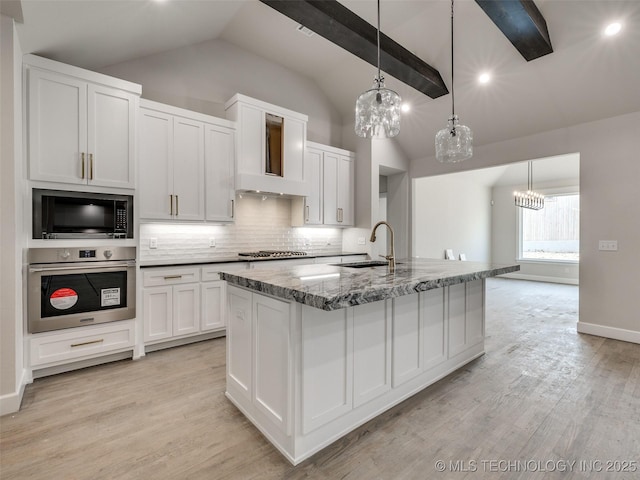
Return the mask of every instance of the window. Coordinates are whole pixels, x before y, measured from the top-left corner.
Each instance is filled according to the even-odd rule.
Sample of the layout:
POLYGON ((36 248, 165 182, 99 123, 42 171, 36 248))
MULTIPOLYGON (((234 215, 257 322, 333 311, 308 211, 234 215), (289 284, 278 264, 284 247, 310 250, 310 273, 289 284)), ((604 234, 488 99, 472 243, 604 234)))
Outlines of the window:
POLYGON ((520 260, 560 261, 573 262, 579 262, 579 193, 545 195, 545 207, 541 210, 532 210, 520 208, 521 221, 520 242, 520 260))

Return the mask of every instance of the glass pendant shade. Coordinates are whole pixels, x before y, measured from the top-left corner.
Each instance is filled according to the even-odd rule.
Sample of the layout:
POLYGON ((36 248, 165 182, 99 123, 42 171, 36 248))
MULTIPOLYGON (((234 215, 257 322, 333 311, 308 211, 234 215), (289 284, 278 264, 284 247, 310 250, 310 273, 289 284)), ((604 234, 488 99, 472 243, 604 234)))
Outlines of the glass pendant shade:
POLYGON ((437 133, 435 138, 436 158, 440 163, 457 163, 471 158, 473 154, 473 133, 469 127, 459 124, 457 114, 448 118, 448 126, 437 133))
POLYGON ((470 128, 459 124, 458 117, 455 113, 454 74, 454 0, 451 0, 451 89, 452 111, 451 115, 448 120, 448 126, 437 133, 435 139, 436 159, 441 163, 457 163, 471 158, 473 154, 473 134, 470 128))
POLYGON ((372 89, 366 91, 359 96, 356 103, 355 114, 355 132, 358 136, 366 138, 385 138, 397 136, 400 130, 401 106, 401 98, 395 91, 385 88, 384 80, 376 78, 373 85, 372 89))

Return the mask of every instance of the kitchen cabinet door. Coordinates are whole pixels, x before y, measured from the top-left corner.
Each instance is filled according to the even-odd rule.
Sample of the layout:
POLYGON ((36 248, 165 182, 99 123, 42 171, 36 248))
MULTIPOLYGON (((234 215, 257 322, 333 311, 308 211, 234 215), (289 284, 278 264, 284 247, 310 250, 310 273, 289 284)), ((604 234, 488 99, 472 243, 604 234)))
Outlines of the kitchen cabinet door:
POLYGON ((304 182, 305 178, 304 173, 304 160, 306 136, 306 122, 301 121, 293 118, 285 118, 284 123, 283 165, 284 177, 287 181, 304 182))
POLYGON ((206 220, 230 222, 234 220, 235 210, 235 155, 234 151, 235 139, 235 134, 232 129, 206 124, 205 129, 205 164, 206 220))
POLYGON ((173 122, 173 177, 174 215, 177 220, 204 220, 204 125, 199 122, 179 117, 174 117, 173 122))
POLYGON ((143 303, 144 341, 149 342, 169 338, 172 336, 173 306, 173 287, 169 286, 163 287, 143 288, 143 303))
POLYGON ((326 152, 323 155, 323 216, 325 225, 340 225, 339 219, 338 200, 338 196, 337 192, 338 186, 338 169, 339 155, 326 152))
POLYGON ((186 284, 173 287, 173 336, 180 336, 199 332, 200 326, 200 288, 199 284, 186 284))
POLYGON ((323 221, 323 167, 322 152, 315 149, 307 149, 305 160, 305 167, 309 182, 309 194, 305 197, 304 204, 304 223, 307 225, 321 225, 323 221))
POLYGON ((337 188, 337 193, 338 223, 342 226, 353 226, 354 222, 354 162, 352 158, 340 155, 338 159, 337 188))
POLYGON ((88 84, 88 184, 108 187, 135 188, 135 117, 137 110, 137 99, 134 95, 112 88, 99 85, 88 84))
POLYGON ((205 282, 201 284, 201 323, 200 330, 204 332, 224 328, 226 323, 225 321, 226 311, 226 281, 214 281, 212 282, 205 282))
POLYGON ((87 82, 74 78, 36 69, 28 69, 28 136, 30 179, 75 184, 87 184, 87 82))
POLYGON ((232 384, 248 401, 252 401, 252 349, 253 342, 252 329, 252 293, 229 284, 228 289, 227 342, 226 359, 228 382, 232 384))
POLYGON ((28 134, 30 179, 73 184, 84 184, 108 187, 135 188, 135 149, 137 96, 125 91, 88 82, 81 79, 35 68, 28 68, 28 134))
POLYGON ((173 151, 173 116, 153 110, 140 109, 139 175, 140 180, 138 187, 139 193, 138 198, 141 218, 166 220, 172 219, 173 165, 172 159, 173 151))

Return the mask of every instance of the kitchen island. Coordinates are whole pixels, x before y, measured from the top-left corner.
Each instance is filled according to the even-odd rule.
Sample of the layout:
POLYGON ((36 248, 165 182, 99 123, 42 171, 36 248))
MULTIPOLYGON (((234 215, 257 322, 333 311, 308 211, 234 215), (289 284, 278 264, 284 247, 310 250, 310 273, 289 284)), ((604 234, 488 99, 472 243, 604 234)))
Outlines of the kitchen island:
POLYGON ((519 265, 493 265, 484 263, 419 259, 398 261, 393 273, 385 266, 311 265, 221 273, 221 278, 228 282, 227 343, 227 396, 294 466, 357 427, 483 354, 484 344, 485 278, 519 270, 519 265))

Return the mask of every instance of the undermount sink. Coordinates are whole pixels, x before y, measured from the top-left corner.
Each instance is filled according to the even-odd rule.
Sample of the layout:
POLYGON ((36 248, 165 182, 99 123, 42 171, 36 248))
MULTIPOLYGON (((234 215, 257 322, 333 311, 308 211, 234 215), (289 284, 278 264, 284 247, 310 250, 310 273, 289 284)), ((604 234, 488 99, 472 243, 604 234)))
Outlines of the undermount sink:
POLYGON ((382 266, 387 266, 389 262, 383 261, 367 261, 363 262, 344 263, 336 264, 331 265, 337 266, 353 268, 362 268, 382 266))

